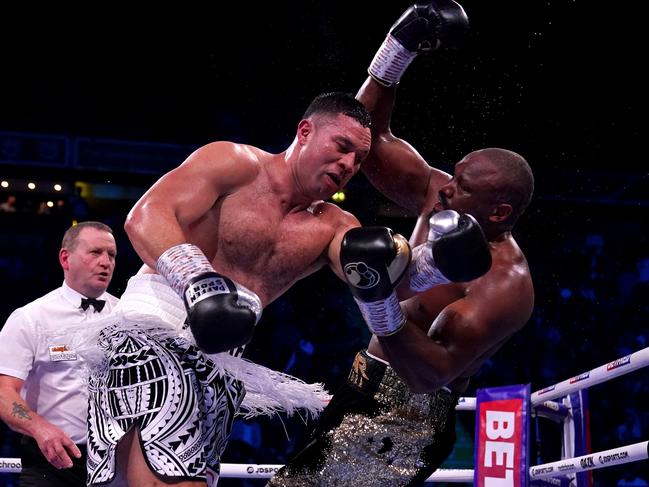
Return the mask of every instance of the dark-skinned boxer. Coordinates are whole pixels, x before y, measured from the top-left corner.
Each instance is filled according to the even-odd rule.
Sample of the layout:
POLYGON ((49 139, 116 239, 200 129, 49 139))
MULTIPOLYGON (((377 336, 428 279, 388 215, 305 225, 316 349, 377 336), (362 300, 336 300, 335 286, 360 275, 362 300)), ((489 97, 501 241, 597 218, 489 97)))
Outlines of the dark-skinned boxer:
MULTIPOLYGON (((423 51, 461 46, 468 31, 468 20, 461 6, 451 0, 437 0, 409 7, 394 24, 369 67, 370 76, 356 95, 372 114, 372 149, 362 169, 372 184, 390 199, 419 217, 409 243, 413 246, 413 263, 395 293, 389 285, 382 288, 383 294, 370 296, 362 288, 372 275, 364 265, 352 264, 350 285, 373 335, 368 347, 356 356, 346 383, 341 386, 295 454, 270 482, 271 486, 392 486, 419 485, 445 461, 455 444, 455 407, 458 396, 468 390, 470 377, 530 318, 535 296, 526 260, 510 231, 531 200, 534 182, 531 170, 524 158, 509 149, 491 148, 471 152, 459 161, 452 176, 429 165, 412 146, 392 133, 390 126, 396 88, 409 64, 423 51), (461 282, 447 282, 440 277, 445 262, 422 251, 432 246, 440 229, 438 217, 450 210, 458 212, 450 220, 475 218, 487 238, 492 267, 481 277, 457 274, 461 282)), ((462 262, 466 247, 454 245, 458 252, 448 263, 462 262)))

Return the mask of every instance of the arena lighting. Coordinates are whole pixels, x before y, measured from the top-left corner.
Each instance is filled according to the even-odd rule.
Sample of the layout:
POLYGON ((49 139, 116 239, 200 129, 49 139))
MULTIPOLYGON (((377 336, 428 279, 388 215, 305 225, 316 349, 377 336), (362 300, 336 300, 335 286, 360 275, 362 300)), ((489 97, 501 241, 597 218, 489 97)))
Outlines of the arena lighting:
POLYGON ((27 185, 27 186, 30 190, 34 190, 36 187, 35 183, 31 182, 30 181, 27 185))
POLYGON ((62 186, 61 185, 57 183, 58 184, 54 184, 53 189, 54 187, 54 190, 58 192, 62 190, 62 186))
POLYGON ((335 202, 340 203, 338 202, 343 202, 346 198, 345 192, 341 190, 337 192, 332 195, 332 200, 335 202))
POLYGON ((4 188, 7 188, 9 185, 8 181, 4 180, 0 182, 0 186, 4 188))
POLYGON ((54 205, 53 201, 47 201, 46 205, 48 206, 46 207, 52 208, 54 205))

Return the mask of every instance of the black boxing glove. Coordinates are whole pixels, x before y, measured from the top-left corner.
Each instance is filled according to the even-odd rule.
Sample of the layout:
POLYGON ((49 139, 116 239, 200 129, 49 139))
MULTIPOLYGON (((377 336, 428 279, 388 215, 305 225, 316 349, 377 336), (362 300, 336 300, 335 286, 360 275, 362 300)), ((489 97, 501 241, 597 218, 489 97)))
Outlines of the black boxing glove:
POLYGON ((407 67, 418 53, 443 47, 448 48, 456 48, 460 46, 468 33, 469 27, 468 19, 461 5, 452 0, 435 0, 425 4, 415 3, 407 9, 392 26, 385 40, 375 55, 369 67, 368 72, 376 81, 385 86, 391 86, 397 84, 407 67))
POLYGON ((452 0, 435 0, 426 4, 415 4, 408 8, 393 25, 389 32, 401 45, 411 52, 419 52, 436 49, 441 47, 456 48, 460 46, 464 40, 469 28, 468 18, 461 5, 452 0))
POLYGON ((206 272, 191 279, 184 292, 184 299, 187 310, 189 326, 199 348, 209 354, 224 352, 248 344, 252 338, 257 319, 257 315, 247 303, 251 299, 241 299, 242 288, 229 279, 214 272, 206 272))
POLYGON ((445 210, 432 215, 429 220, 429 232, 427 242, 413 249, 413 259, 409 270, 410 288, 415 291, 424 291, 434 286, 451 282, 467 282, 482 276, 490 269, 492 261, 489 244, 480 226, 472 215, 466 214, 461 215, 453 210, 445 210))
POLYGON ((170 248, 161 255, 156 264, 157 270, 169 283, 183 299, 187 310, 187 320, 198 347, 206 353, 210 354, 223 352, 246 345, 251 340, 255 326, 261 316, 262 308, 260 299, 250 290, 226 277, 216 273, 210 263, 200 249, 194 245, 185 243, 170 248))
POLYGON ((410 261, 410 248, 405 238, 384 227, 361 227, 350 229, 345 235, 341 245, 340 260, 347 282, 369 328, 376 336, 386 336, 396 333, 405 325, 405 318, 402 312, 394 289, 407 269, 410 261))

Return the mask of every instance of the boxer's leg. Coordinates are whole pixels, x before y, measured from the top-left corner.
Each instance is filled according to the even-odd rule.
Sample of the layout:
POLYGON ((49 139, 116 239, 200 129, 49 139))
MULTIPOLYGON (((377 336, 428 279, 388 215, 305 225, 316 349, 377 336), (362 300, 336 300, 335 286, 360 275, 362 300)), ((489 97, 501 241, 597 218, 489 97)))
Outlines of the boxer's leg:
POLYGON ((127 485, 130 487, 151 487, 169 485, 176 487, 204 487, 208 484, 203 480, 182 480, 180 481, 172 479, 164 480, 154 474, 146 460, 141 447, 137 429, 133 429, 121 439, 117 448, 116 465, 116 473, 115 480, 109 485, 112 487, 127 485))

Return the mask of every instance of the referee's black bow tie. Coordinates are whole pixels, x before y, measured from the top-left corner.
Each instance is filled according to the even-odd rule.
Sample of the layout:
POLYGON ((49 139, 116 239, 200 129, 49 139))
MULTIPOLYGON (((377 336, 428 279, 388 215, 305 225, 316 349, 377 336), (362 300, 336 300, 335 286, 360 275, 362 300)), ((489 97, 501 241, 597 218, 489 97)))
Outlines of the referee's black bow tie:
POLYGON ((85 312, 91 304, 94 308, 96 313, 97 312, 101 312, 103 308, 105 305, 105 300, 101 300, 93 298, 82 298, 80 307, 81 307, 85 312))

